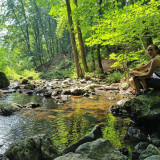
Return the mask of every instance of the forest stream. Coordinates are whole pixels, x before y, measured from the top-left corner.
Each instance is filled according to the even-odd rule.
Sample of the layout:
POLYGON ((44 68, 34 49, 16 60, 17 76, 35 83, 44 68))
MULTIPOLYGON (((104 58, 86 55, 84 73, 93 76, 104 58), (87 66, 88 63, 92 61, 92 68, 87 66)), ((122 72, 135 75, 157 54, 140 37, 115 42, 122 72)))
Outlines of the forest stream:
POLYGON ((71 99, 62 104, 58 104, 54 102, 54 99, 36 95, 25 95, 27 94, 17 92, 9 94, 6 94, 6 96, 0 98, 0 102, 3 103, 10 102, 22 105, 22 106, 30 102, 39 103, 41 106, 33 109, 28 109, 26 108, 15 114, 10 116, 0 116, 0 154, 3 154, 10 144, 18 140, 22 139, 39 134, 48 133, 52 134, 53 140, 58 148, 62 149, 76 142, 81 138, 88 134, 92 129, 95 125, 100 124, 104 125, 102 126, 103 137, 111 141, 114 146, 118 148, 126 147, 130 150, 130 145, 124 140, 127 132, 128 127, 130 124, 130 118, 122 118, 114 117, 109 111, 109 107, 113 105, 117 104, 118 101, 122 99, 122 95, 118 92, 110 91, 105 92, 103 91, 98 91, 98 94, 89 97, 77 96, 71 96, 71 99))

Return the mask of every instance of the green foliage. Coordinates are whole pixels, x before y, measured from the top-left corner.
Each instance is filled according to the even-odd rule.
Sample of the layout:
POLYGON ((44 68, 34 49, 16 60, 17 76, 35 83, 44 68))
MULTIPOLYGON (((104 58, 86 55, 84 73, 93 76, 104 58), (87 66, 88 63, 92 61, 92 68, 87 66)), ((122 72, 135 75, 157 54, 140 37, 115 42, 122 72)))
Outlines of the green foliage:
POLYGON ((113 83, 117 83, 121 81, 120 80, 123 78, 123 74, 119 71, 114 71, 113 73, 109 73, 107 77, 107 82, 113 83))
POLYGON ((120 53, 116 53, 118 54, 113 53, 109 55, 111 57, 109 58, 117 61, 110 67, 127 67, 123 69, 127 70, 128 67, 132 67, 131 68, 136 66, 136 64, 140 65, 145 64, 148 62, 149 58, 146 54, 145 55, 143 50, 140 50, 136 52, 133 51, 128 53, 127 52, 123 53, 124 52, 120 53), (128 65, 129 64, 131 65, 128 65))
POLYGON ((40 72, 36 72, 34 69, 30 69, 30 70, 25 69, 22 73, 21 71, 21 76, 23 76, 25 78, 31 77, 36 80, 37 79, 39 79, 41 73, 40 72))
MULTIPOLYGON (((144 36, 150 36, 156 44, 160 44, 159 34, 160 36, 160 26, 159 19, 160 15, 159 8, 160 0, 143 1, 137 0, 136 2, 130 1, 122 1, 124 2, 110 0, 102 2, 101 7, 98 0, 78 0, 78 7, 75 6, 74 1, 70 0, 74 29, 77 34, 76 25, 76 21, 80 22, 79 26, 82 32, 83 38, 87 47, 93 46, 93 54, 97 53, 96 48, 97 44, 101 44, 101 55, 102 59, 112 53, 110 57, 116 60, 116 63, 112 66, 123 66, 123 69, 131 68, 140 63, 146 63, 146 58, 140 53, 143 48, 142 40, 144 36), (102 13, 99 14, 100 8, 102 13)), ((20 71, 26 69, 30 70, 30 69, 45 63, 53 57, 59 52, 70 52, 71 48, 69 37, 67 24, 67 15, 66 4, 64 0, 36 0, 19 1, 10 0, 2 2, 1 9, 5 8, 5 12, 0 14, 0 18, 2 22, 0 25, 0 30, 7 29, 7 34, 0 37, 1 42, 0 51, 0 67, 2 71, 12 72, 5 68, 7 67, 12 68, 17 74, 21 74, 20 71), (38 2, 39 6, 36 3, 38 2)), ((72 76, 74 77, 76 72, 73 73, 65 69, 55 68, 55 70, 44 74, 44 77, 65 77, 72 76)), ((91 56, 86 56, 90 72, 94 68, 91 60, 91 56)))
POLYGON ((46 79, 60 79, 68 77, 72 77, 73 76, 74 68, 74 67, 71 61, 67 59, 65 59, 61 61, 57 66, 53 66, 52 70, 41 74, 40 77, 46 79))

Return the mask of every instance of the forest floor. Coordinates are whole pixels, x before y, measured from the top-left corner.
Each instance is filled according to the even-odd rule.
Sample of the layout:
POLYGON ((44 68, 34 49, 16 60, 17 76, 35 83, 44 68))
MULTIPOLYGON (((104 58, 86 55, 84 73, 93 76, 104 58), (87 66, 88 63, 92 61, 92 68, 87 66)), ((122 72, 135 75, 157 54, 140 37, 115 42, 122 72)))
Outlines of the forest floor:
MULTIPOLYGON (((60 56, 56 56, 56 58, 54 58, 46 63, 42 66, 38 67, 38 68, 37 70, 41 72, 41 70, 42 72, 44 67, 46 71, 46 72, 50 72, 53 68, 59 65, 62 61, 63 60, 68 59, 68 60, 70 59, 66 56, 62 54, 58 55, 60 56)), ((102 67, 103 65, 104 72, 108 72, 109 70, 109 72, 113 70, 119 68, 117 67, 110 67, 114 64, 115 60, 105 59, 103 60, 102 61, 102 67)), ((97 64, 96 65, 97 67, 97 64)))

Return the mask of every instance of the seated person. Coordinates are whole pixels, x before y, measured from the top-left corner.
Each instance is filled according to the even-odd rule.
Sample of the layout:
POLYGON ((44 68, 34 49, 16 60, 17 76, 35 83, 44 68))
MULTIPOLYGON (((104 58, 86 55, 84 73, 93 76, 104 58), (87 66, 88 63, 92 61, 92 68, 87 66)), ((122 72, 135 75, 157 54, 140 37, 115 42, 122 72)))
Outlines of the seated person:
POLYGON ((160 55, 157 54, 160 54, 160 51, 157 45, 152 44, 148 46, 147 52, 149 56, 151 59, 146 65, 136 68, 135 68, 130 72, 131 78, 129 81, 132 88, 135 89, 135 93, 137 96, 141 94, 140 90, 141 86, 143 87, 144 91, 144 93, 148 92, 149 90, 148 88, 160 89, 160 55))

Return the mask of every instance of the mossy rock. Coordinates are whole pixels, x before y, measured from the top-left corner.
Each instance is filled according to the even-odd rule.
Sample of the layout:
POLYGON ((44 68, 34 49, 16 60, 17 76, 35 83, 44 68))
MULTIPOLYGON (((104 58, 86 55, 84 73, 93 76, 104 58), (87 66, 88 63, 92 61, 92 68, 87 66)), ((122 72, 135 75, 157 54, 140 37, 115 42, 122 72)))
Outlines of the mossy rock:
POLYGON ((123 107, 128 112, 130 116, 136 123, 149 127, 154 128, 154 127, 158 127, 160 121, 160 91, 158 90, 156 91, 152 91, 146 94, 141 95, 131 100, 126 102, 123 107))
POLYGON ((1 89, 4 88, 8 87, 10 85, 10 81, 7 79, 6 75, 2 72, 0 72, 0 87, 1 89))
POLYGON ((9 159, 16 160, 52 160, 56 158, 59 155, 56 147, 55 146, 53 141, 52 141, 50 136, 46 135, 36 135, 38 136, 31 137, 18 141, 14 143, 9 147, 5 153, 5 154, 9 159))
POLYGON ((4 116, 9 116, 15 113, 16 112, 20 111, 22 107, 20 105, 12 103, 6 103, 4 104, 0 104, 0 114, 4 116))

